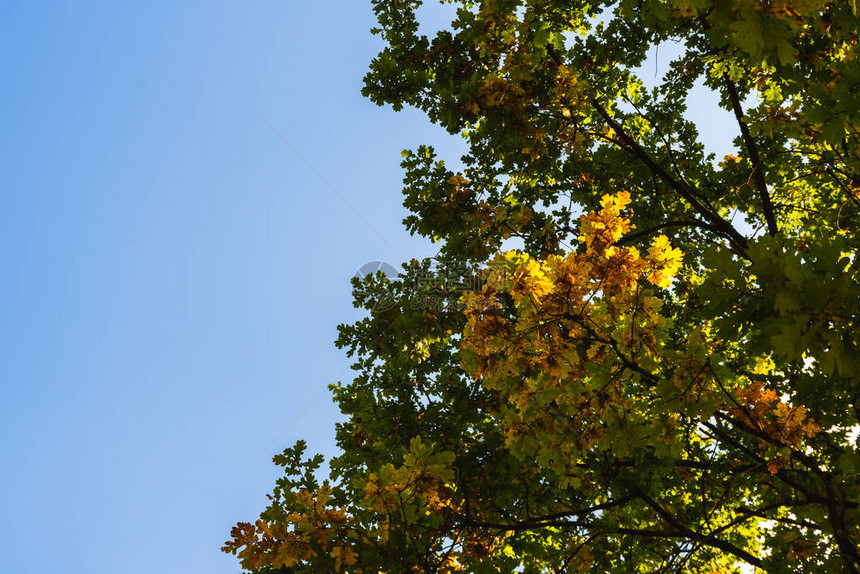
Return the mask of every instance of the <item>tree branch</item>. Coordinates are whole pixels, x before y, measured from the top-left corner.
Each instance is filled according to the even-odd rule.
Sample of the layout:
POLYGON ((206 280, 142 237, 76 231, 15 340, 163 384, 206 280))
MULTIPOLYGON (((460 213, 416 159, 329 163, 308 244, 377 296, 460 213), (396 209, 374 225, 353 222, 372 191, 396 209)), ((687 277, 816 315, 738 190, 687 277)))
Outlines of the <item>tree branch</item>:
POLYGON ((708 223, 692 219, 686 220, 676 220, 660 224, 642 231, 626 235, 616 242, 617 245, 623 245, 631 243, 641 238, 649 235, 659 230, 671 227, 678 227, 689 226, 696 227, 717 233, 718 235, 720 230, 708 223))
POLYGON ((735 546, 727 541, 697 532, 688 528, 680 523, 656 502, 643 493, 639 493, 639 497, 661 517, 681 534, 687 538, 718 549, 723 550, 740 558, 749 564, 762 569, 762 564, 760 559, 742 549, 735 546))
POLYGON ((744 119, 744 115, 736 85, 726 75, 725 82, 736 120, 739 126, 746 150, 753 167, 753 177, 761 200, 764 216, 767 223, 769 233, 772 237, 778 232, 778 228, 774 213, 774 209, 764 176, 763 166, 754 140, 744 119))
POLYGON ((517 531, 537 529, 547 527, 559 527, 570 526, 583 527, 590 526, 589 522, 563 519, 578 516, 585 516, 592 513, 623 505, 637 497, 631 495, 583 509, 568 511, 532 518, 511 523, 501 523, 478 520, 468 516, 460 516, 463 525, 506 531, 517 531))
POLYGON ((696 195, 694 190, 686 184, 675 179, 661 166, 654 161, 647 153, 599 103, 596 99, 592 99, 591 104, 604 121, 616 132, 627 151, 642 162, 663 181, 686 201, 700 215, 734 245, 739 254, 748 259, 746 252, 748 243, 745 237, 738 232, 735 228, 702 202, 696 195))

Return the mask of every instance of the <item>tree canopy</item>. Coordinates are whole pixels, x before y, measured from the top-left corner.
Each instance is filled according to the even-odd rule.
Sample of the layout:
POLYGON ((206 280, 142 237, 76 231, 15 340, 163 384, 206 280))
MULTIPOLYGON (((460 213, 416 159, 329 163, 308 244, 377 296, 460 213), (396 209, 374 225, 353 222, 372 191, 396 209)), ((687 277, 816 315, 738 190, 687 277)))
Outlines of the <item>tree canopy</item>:
POLYGON ((420 0, 373 0, 384 48, 372 62, 363 93, 378 105, 415 107, 469 145, 456 168, 425 145, 402 153, 407 228, 440 244, 436 260, 409 262, 396 280, 379 274, 354 283, 355 304, 368 312, 357 324, 341 326, 337 344, 355 359, 353 379, 331 387, 346 420, 336 428, 340 451, 321 477, 322 456, 306 456, 302 441, 273 460, 285 469, 258 521, 236 525, 225 547, 251 572, 751 572, 860 572, 860 262, 860 54, 856 3, 843 0, 458 0, 452 24, 429 37, 419 28, 420 0), (701 134, 707 127, 684 119, 690 93, 705 87, 735 122, 734 150, 723 158, 707 153, 701 134), (674 56, 659 79, 641 65, 657 49, 671 45, 674 56))

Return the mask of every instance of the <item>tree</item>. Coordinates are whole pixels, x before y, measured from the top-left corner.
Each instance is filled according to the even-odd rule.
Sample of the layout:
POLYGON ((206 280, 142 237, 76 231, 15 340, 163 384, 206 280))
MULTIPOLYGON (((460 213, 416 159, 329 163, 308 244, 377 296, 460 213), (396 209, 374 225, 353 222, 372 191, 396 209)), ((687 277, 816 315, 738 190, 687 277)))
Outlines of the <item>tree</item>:
POLYGON ((330 461, 330 476, 320 483, 321 456, 305 458, 303 442, 273 459, 285 470, 258 522, 238 524, 224 550, 238 555, 245 570, 266 572, 736 572, 754 567, 766 572, 860 572, 860 454, 855 437, 860 424, 860 236, 860 57, 857 6, 843 0, 459 0, 453 24, 429 38, 418 31, 417 0, 373 0, 385 48, 372 63, 363 93, 379 105, 413 106, 470 145, 459 169, 451 169, 427 146, 404 152, 406 226, 440 243, 436 261, 412 261, 395 281, 378 274, 355 284, 355 304, 369 310, 366 319, 341 328, 337 344, 355 358, 355 378, 331 388, 347 420, 336 428, 341 454, 330 461), (699 129, 683 116, 691 89, 706 86, 737 124, 734 152, 720 159, 705 153, 699 129), (650 90, 637 75, 648 54, 672 44, 679 53, 650 90))

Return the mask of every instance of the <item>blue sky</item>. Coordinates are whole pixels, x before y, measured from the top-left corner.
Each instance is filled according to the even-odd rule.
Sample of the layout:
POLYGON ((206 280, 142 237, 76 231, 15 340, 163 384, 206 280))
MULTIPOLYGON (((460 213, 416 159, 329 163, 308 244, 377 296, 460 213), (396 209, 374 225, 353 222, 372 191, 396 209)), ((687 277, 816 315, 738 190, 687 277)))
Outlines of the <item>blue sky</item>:
MULTIPOLYGON (((381 45, 368 31, 374 23, 369 2, 258 1, 254 2, 5 2, 0 20, 0 201, 0 379, 3 391, 1 429, 5 440, 0 467, 0 550, 4 571, 20 574, 60 571, 65 573, 238 572, 236 560, 218 552, 233 523, 257 516, 277 475, 270 456, 303 437, 312 450, 332 454, 335 411, 324 388, 347 373, 347 358, 332 346, 336 325, 359 317, 351 304, 349 278, 368 260, 400 261, 434 254, 433 246, 407 235, 402 226, 400 150, 424 143, 435 144, 444 157, 457 158, 460 147, 416 112, 378 108, 359 95, 364 70, 381 45), (280 135, 337 191, 337 195, 279 139, 280 135)), ((443 9, 427 9, 431 23, 443 9)))
POLYGON ((304 437, 312 450, 331 453, 336 413, 323 389, 345 372, 349 360, 332 345, 337 324, 358 317, 351 304, 349 279, 363 263, 379 259, 394 263, 435 252, 429 244, 409 237, 402 229, 400 150, 427 142, 454 150, 447 137, 414 112, 394 113, 365 101, 358 93, 366 67, 378 48, 369 2, 248 1, 244 2, 5 2, 0 27, 3 78, 0 90, 0 376, 3 392, 1 427, 5 440, 0 467, 0 551, 4 571, 19 574, 56 571, 71 573, 238 572, 238 563, 218 550, 235 521, 256 518, 277 475, 270 455, 304 437), (367 221, 373 232, 257 117, 259 113, 367 221))

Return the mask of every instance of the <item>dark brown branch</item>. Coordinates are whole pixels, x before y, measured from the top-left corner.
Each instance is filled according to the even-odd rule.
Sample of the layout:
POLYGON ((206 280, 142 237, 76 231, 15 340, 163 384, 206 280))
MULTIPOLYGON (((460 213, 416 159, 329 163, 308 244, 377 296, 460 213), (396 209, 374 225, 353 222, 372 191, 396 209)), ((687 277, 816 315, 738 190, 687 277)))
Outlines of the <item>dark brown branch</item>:
MULTIPOLYGON (((709 429, 718 440, 727 445, 731 446, 740 451, 748 457, 759 462, 763 466, 767 465, 767 461, 757 453, 749 449, 710 422, 706 421, 700 421, 700 424, 709 429)), ((827 505, 827 498, 810 490, 788 476, 785 469, 780 469, 774 476, 790 488, 806 497, 807 503, 827 505)))
POLYGON ((716 413, 716 418, 725 422, 778 448, 790 447, 791 451, 791 458, 795 459, 817 475, 824 476, 825 473, 815 461, 812 457, 769 435, 763 431, 752 426, 734 417, 721 413, 716 413))
POLYGON ((746 515, 760 518, 786 524, 790 524, 804 528, 807 528, 819 531, 823 530, 820 526, 804 519, 794 519, 786 517, 778 517, 767 513, 760 509, 750 509, 743 507, 739 507, 736 512, 746 515))
POLYGON ((603 119, 619 136, 620 142, 628 152, 642 162, 665 183, 686 201, 689 205, 721 234, 728 239, 742 256, 746 257, 747 239, 731 225, 706 205, 696 196, 695 191, 686 184, 673 178, 663 167, 656 163, 638 143, 624 131, 623 127, 610 116, 606 109, 593 99, 591 103, 595 110, 603 119))
POLYGON ((726 75, 725 82, 736 120, 739 126, 746 151, 753 166, 753 172, 752 176, 761 199, 764 216, 771 236, 776 235, 778 228, 774 213, 774 209, 764 175, 763 165, 759 155, 756 144, 744 119, 744 115, 736 85, 726 75))
MULTIPOLYGON (((625 149, 642 162, 657 176, 673 189, 722 235, 727 238, 735 251, 744 258, 750 259, 746 252, 748 244, 747 239, 710 207, 706 205, 697 197, 694 189, 685 181, 679 181, 672 177, 663 167, 656 163, 634 139, 624 131, 623 127, 614 120, 596 98, 591 98, 591 104, 604 121, 621 137, 622 142, 615 142, 621 149, 625 149)), ((555 66, 562 65, 561 57, 552 46, 548 46, 547 52, 555 66)))
POLYGON ((634 361, 628 358, 621 351, 618 347, 617 342, 611 338, 607 339, 602 337, 580 317, 566 312, 563 317, 574 322, 585 330, 588 335, 595 341, 602 343, 611 347, 622 363, 623 367, 640 374, 642 377, 652 385, 656 385, 659 382, 657 377, 653 374, 644 369, 634 361))
POLYGON ((589 526, 591 523, 572 520, 563 520, 566 518, 586 516, 596 512, 623 505, 637 497, 631 495, 586 508, 551 514, 510 523, 500 523, 478 520, 468 516, 461 516, 461 521, 463 525, 507 531, 517 531, 537 529, 547 527, 562 527, 567 526, 582 527, 589 526))
POLYGON ((696 541, 702 545, 720 549, 738 557, 753 566, 763 569, 761 560, 755 556, 737 547, 726 541, 699 534, 693 531, 689 530, 685 532, 671 532, 667 531, 624 528, 613 529, 612 534, 621 534, 639 536, 653 538, 679 538, 696 541))
POLYGON ((719 234, 719 230, 712 225, 698 220, 688 219, 690 220, 679 220, 663 223, 647 229, 634 233, 626 235, 615 243, 621 245, 632 243, 640 238, 645 237, 659 230, 671 227, 683 227, 688 226, 701 228, 719 234))
POLYGON ((833 529, 833 534, 842 557, 847 571, 854 574, 858 574, 858 567, 860 567, 860 552, 858 552, 857 546, 846 532, 846 528, 844 516, 844 509, 847 506, 843 496, 842 500, 838 500, 834 491, 831 475, 825 476, 825 486, 827 494, 828 504, 828 519, 833 529))
POLYGON ((727 552, 758 568, 762 568, 761 560, 757 557, 734 545, 724 540, 692 530, 675 520, 673 516, 664 509, 655 501, 643 493, 639 493, 639 498, 655 511, 660 517, 674 528, 684 537, 727 552))

